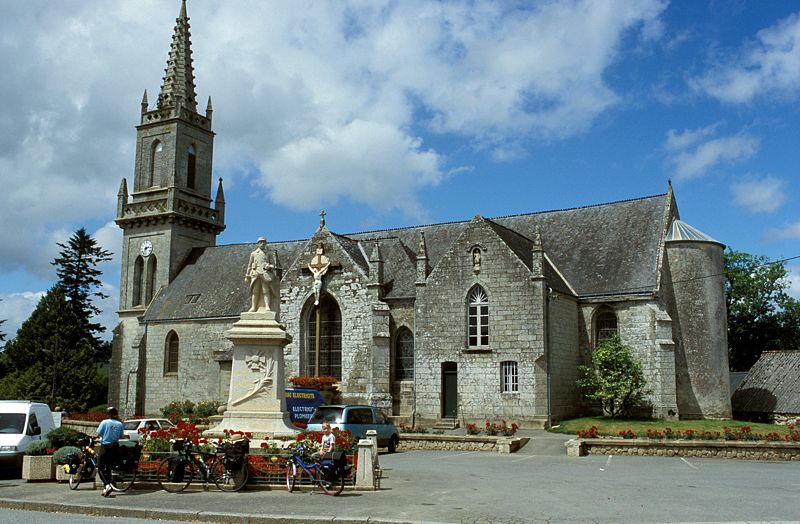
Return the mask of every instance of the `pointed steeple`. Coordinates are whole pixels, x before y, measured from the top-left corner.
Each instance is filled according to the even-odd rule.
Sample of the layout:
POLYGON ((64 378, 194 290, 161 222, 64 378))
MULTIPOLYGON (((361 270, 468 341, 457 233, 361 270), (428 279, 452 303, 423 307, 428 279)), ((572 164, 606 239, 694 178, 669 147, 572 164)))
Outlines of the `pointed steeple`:
POLYGON ((148 100, 148 96, 147 91, 145 88, 141 104, 141 113, 144 114, 147 112, 149 103, 148 100))
POLYGON ((210 119, 211 121, 213 111, 212 104, 211 96, 209 95, 207 103, 206 112, 206 118, 210 119))
POLYGON ((186 1, 182 0, 180 15, 177 19, 166 68, 164 80, 158 99, 158 109, 168 108, 175 109, 182 107, 196 112, 197 108, 190 36, 190 25, 186 10, 186 1))

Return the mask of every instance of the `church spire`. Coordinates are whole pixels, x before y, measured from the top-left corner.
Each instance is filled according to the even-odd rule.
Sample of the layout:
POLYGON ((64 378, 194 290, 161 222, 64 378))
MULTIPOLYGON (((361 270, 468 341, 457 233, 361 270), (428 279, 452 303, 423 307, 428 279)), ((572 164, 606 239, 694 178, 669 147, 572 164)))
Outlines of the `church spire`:
POLYGON ((158 99, 158 109, 185 107, 193 112, 197 112, 196 93, 192 60, 189 20, 186 9, 186 0, 182 0, 180 15, 177 19, 164 77, 158 99))

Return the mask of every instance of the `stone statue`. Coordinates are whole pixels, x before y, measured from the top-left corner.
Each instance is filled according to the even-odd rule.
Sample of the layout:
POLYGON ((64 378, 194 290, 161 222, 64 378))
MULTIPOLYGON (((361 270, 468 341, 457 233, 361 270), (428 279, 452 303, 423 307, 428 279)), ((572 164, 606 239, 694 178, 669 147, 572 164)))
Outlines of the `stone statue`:
POLYGON ((270 304, 275 300, 279 300, 279 282, 275 264, 270 263, 268 255, 266 251, 266 240, 263 236, 258 238, 258 247, 251 253, 246 271, 245 280, 250 286, 252 304, 250 312, 268 311, 272 311, 270 304))
POLYGON ((326 259, 325 263, 320 267, 315 267, 310 264, 307 267, 312 273, 314 279, 313 288, 314 293, 315 297, 315 305, 319 305, 320 294, 322 287, 322 278, 327 271, 330 265, 330 261, 326 259))

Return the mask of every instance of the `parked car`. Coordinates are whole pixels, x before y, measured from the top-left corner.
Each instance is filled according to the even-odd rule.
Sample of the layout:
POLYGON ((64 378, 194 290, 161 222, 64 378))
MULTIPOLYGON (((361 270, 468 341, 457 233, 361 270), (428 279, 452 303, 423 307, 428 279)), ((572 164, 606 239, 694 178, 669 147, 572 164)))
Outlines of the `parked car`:
POLYGON ((176 426, 172 422, 166 419, 158 419, 152 418, 148 419, 145 418, 141 419, 135 419, 125 420, 123 423, 123 433, 132 441, 137 441, 144 435, 152 431, 156 431, 160 429, 168 429, 176 426))
POLYGON ((307 431, 322 431, 322 422, 329 422, 332 429, 349 430, 355 439, 366 438, 367 430, 376 430, 379 447, 387 447, 390 454, 395 452, 399 443, 399 433, 398 429, 381 410, 375 407, 366 405, 323 405, 316 408, 309 421, 307 431))
POLYGON ((23 455, 28 444, 34 440, 42 440, 56 426, 50 409, 47 404, 25 401, 3 400, 0 404, 0 470, 19 470, 22 465, 23 455))

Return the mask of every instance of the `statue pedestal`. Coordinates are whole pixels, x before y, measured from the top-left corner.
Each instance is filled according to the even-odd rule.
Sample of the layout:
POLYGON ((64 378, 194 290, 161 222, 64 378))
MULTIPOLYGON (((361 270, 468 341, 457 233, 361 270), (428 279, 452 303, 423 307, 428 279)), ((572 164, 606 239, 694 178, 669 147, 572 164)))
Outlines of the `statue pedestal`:
POLYGON ((233 325, 226 335, 233 344, 233 356, 228 404, 220 424, 205 433, 209 436, 220 436, 224 429, 252 432, 254 438, 281 438, 294 437, 298 431, 291 424, 286 410, 283 348, 290 342, 291 338, 277 321, 275 313, 270 311, 263 312, 242 312, 240 320, 233 325))

